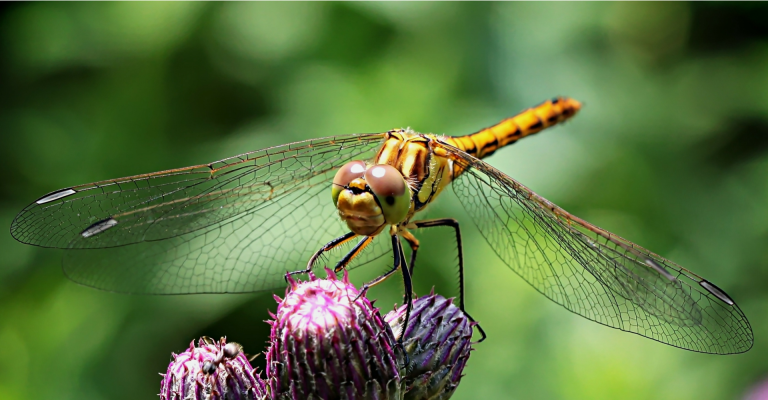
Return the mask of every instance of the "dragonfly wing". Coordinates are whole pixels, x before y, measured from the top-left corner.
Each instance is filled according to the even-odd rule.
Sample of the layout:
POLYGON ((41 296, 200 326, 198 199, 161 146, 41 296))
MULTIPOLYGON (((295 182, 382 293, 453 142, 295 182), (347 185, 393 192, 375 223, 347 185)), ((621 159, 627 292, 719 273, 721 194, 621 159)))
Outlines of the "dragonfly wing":
POLYGON ((303 141, 255 151, 208 164, 82 185, 57 191, 40 198, 20 212, 12 223, 11 232, 18 241, 44 247, 79 249, 91 249, 113 247, 186 235, 194 231, 216 226, 230 219, 256 211, 284 196, 322 178, 333 177, 333 171, 346 162, 364 156, 371 157, 381 141, 383 134, 364 134, 341 136, 303 141))
MULTIPOLYGON (((228 184, 215 187, 184 179, 170 193, 194 191, 195 195, 172 198, 151 206, 146 205, 154 198, 137 201, 132 188, 125 198, 117 191, 107 192, 112 194, 87 201, 91 208, 105 209, 115 204, 111 199, 131 199, 134 205, 134 215, 154 212, 153 221, 125 218, 131 211, 120 210, 122 214, 106 213, 117 221, 113 226, 93 224, 85 228, 86 236, 71 226, 82 221, 71 214, 57 225, 51 222, 51 229, 70 233, 63 263, 65 274, 74 281, 92 287, 117 292, 151 294, 224 293, 256 292, 284 286, 284 272, 302 269, 313 252, 328 241, 346 232, 330 197, 330 184, 338 167, 352 160, 373 158, 380 144, 380 135, 339 137, 298 143, 260 151, 264 155, 262 163, 251 163, 246 174, 241 167, 227 179, 217 179, 228 184), (89 242, 109 234, 96 248, 89 242), (166 209, 160 217, 155 210, 166 209)), ((58 210, 75 207, 67 205, 57 205, 58 210)), ((31 235, 40 239, 55 236, 31 235)), ((122 206, 129 201, 118 201, 122 206)))
MULTIPOLYGON (((328 179, 300 190, 294 191, 256 210, 220 223, 213 227, 158 241, 148 241, 114 248, 66 250, 63 262, 66 275, 71 279, 84 285, 110 291, 139 294, 242 293, 285 288, 285 272, 303 269, 311 255, 324 244, 348 231, 337 215, 337 211, 328 197, 328 179)), ((350 269, 365 265, 392 266, 391 246, 386 235, 379 235, 370 246, 351 262, 350 269)), ((316 266, 332 268, 344 250, 343 248, 322 257, 316 266)))
POLYGON ((111 291, 144 294, 231 293, 242 293, 273 289, 285 285, 284 276, 286 272, 302 269, 313 252, 329 240, 345 232, 344 226, 335 215, 333 204, 328 195, 327 181, 306 186, 269 202, 255 210, 236 216, 206 228, 161 240, 141 242, 112 248, 66 250, 63 262, 65 274, 71 279, 88 286, 111 291))
POLYGON ((514 271, 541 293, 570 311, 607 326, 634 333, 671 345, 699 352, 725 354, 745 352, 751 348, 753 341, 752 330, 744 314, 723 291, 687 270, 645 249, 571 215, 481 160, 453 148, 456 163, 463 172, 452 184, 453 190, 495 253, 514 271))

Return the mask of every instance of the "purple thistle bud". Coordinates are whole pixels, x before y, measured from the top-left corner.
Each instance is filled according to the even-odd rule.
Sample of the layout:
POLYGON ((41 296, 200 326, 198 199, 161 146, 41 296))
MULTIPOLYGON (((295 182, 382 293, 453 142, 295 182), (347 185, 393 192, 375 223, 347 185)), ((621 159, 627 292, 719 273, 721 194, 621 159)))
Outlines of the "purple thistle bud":
POLYGON ((173 359, 163 377, 161 385, 160 400, 263 400, 267 398, 266 384, 250 364, 240 345, 232 342, 227 344, 224 337, 217 342, 210 338, 204 337, 198 341, 198 346, 194 347, 194 341, 190 342, 190 347, 184 352, 178 355, 174 354, 173 359))
POLYGON ((332 270, 327 270, 328 279, 319 279, 312 274, 307 282, 290 281, 290 286, 283 301, 276 297, 279 303, 277 311, 273 316, 270 345, 267 354, 268 382, 274 400, 331 399, 360 400, 386 399, 401 400, 403 391, 398 366, 403 362, 391 329, 371 302, 363 296, 358 297, 359 292, 349 281, 345 270, 344 280, 338 280, 332 270))
MULTIPOLYGON (((442 400, 450 398, 459 384, 464 368, 472 350, 471 341, 474 325, 459 308, 453 304, 453 299, 447 299, 433 292, 429 295, 415 299, 403 343, 409 361, 403 378, 406 384, 405 400, 442 400)), ((398 336, 405 313, 405 305, 386 314, 385 318, 398 336)))

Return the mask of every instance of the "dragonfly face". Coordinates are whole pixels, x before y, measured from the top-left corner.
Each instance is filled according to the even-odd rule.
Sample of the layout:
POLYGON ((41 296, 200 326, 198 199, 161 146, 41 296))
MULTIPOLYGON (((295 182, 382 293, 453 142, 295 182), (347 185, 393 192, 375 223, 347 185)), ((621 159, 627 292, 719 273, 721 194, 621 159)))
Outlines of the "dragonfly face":
POLYGON ((347 225, 351 231, 358 235, 369 236, 377 235, 388 225, 396 225, 404 221, 411 207, 411 191, 401 173, 390 165, 374 165, 368 168, 363 161, 353 161, 340 168, 334 178, 332 189, 333 200, 341 218, 347 225))

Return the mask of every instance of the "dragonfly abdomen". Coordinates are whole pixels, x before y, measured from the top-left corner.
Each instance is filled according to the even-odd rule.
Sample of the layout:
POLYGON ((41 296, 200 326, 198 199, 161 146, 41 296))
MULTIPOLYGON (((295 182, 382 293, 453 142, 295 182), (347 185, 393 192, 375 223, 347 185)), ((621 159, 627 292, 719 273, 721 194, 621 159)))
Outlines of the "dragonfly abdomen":
POLYGON ((581 106, 581 102, 565 97, 556 97, 524 111, 513 117, 506 119, 495 125, 469 135, 448 138, 449 142, 477 158, 482 158, 493 154, 497 149, 513 143, 522 138, 540 131, 570 118, 578 112, 581 106))

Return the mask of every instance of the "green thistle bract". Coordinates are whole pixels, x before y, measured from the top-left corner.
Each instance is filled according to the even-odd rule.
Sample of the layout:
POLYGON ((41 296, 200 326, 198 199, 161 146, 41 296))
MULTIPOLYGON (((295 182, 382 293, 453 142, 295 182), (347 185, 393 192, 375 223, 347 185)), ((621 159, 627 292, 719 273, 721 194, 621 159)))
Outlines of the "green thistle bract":
POLYGON ((163 377, 160 395, 160 400, 263 400, 267 399, 266 384, 250 364, 238 343, 226 343, 225 338, 221 338, 218 342, 206 337, 199 339, 197 348, 191 341, 189 349, 181 354, 174 354, 173 359, 163 377))
POLYGON ((270 345, 267 354, 268 382, 274 400, 320 399, 324 400, 341 399, 347 400, 402 399, 402 384, 398 368, 403 362, 391 329, 370 301, 363 296, 358 297, 359 291, 349 283, 346 271, 342 280, 338 280, 332 271, 328 270, 328 279, 319 279, 311 274, 308 282, 289 281, 290 286, 284 299, 275 298, 279 303, 277 311, 273 316, 270 345))
MULTIPOLYGON (((470 355, 473 325, 462 311, 453 303, 453 299, 447 299, 433 292, 426 296, 413 300, 413 308, 403 342, 409 361, 404 374, 406 389, 404 400, 444 400, 450 398, 455 391, 461 379, 463 370, 470 355)), ((385 315, 385 319, 398 334, 405 314, 405 306, 401 307, 385 315)))

